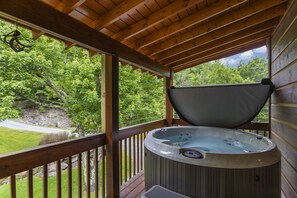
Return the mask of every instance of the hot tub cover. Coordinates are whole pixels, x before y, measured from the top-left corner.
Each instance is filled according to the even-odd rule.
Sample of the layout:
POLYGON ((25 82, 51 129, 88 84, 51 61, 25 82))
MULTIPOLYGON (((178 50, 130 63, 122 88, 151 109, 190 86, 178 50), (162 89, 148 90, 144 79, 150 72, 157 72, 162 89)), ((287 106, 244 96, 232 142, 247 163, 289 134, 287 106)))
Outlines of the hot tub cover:
POLYGON ((197 87, 186 87, 178 88, 172 87, 168 89, 168 93, 170 101, 176 112, 182 119, 193 125, 200 126, 210 126, 226 128, 236 128, 252 120, 260 111, 273 91, 273 83, 268 79, 263 79, 261 83, 230 85, 203 86, 197 87))

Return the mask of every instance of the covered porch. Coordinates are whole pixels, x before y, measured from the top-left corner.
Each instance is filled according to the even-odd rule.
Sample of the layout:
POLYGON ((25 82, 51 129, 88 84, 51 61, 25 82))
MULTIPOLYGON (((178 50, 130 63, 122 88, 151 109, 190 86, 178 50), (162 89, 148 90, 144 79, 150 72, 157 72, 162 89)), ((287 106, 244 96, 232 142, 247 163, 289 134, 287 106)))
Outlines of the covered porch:
POLYGON ((143 142, 148 131, 165 126, 180 125, 188 125, 184 120, 174 119, 172 107, 167 96, 165 96, 165 114, 164 119, 123 128, 119 128, 119 64, 129 64, 164 80, 164 91, 173 84, 174 73, 200 64, 266 45, 268 50, 270 76, 277 89, 270 102, 269 123, 249 123, 238 128, 260 134, 270 138, 277 144, 282 153, 282 197, 295 197, 297 192, 297 156, 296 94, 296 51, 297 1, 282 0, 261 1, 247 0, 237 0, 219 1, 215 0, 159 1, 150 0, 146 1, 139 0, 131 1, 120 0, 112 1, 78 0, 15 0, 0 2, 0 18, 13 22, 17 19, 21 25, 32 30, 33 39, 37 39, 44 34, 63 41, 68 48, 75 45, 89 50, 89 55, 102 54, 102 117, 103 133, 88 136, 13 153, 0 157, 0 178, 10 177, 10 197, 17 197, 16 175, 25 171, 27 175, 27 197, 33 197, 35 187, 33 173, 35 168, 42 168, 42 192, 43 198, 53 194, 57 197, 138 197, 145 191, 144 187, 143 161, 144 157, 143 142), (48 186, 49 173, 47 168, 51 165, 56 166, 56 192, 49 191, 48 186), (78 166, 67 166, 67 181, 62 181, 61 161, 71 164, 75 162, 78 166), (83 169, 82 158, 86 159, 86 179, 82 173, 83 169), (62 191, 63 182, 67 183, 67 192, 62 191), (95 183, 95 189, 91 189, 91 182, 95 183), (77 177, 77 183, 73 183, 73 177, 77 177), (92 170, 93 163, 98 165, 92 170))

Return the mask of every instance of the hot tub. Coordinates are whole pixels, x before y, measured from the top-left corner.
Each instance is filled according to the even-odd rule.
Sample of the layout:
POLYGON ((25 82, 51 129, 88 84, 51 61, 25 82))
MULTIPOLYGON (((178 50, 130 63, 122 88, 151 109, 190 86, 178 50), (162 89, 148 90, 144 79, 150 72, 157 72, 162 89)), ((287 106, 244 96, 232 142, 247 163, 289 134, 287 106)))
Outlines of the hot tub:
POLYGON ((253 134, 230 129, 212 127, 190 126, 169 127, 157 129, 150 132, 145 140, 145 180, 146 190, 155 185, 160 185, 174 191, 190 197, 199 197, 216 198, 220 197, 233 198, 242 198, 246 197, 251 198, 280 197, 280 161, 281 155, 275 144, 268 139, 264 137, 253 134))

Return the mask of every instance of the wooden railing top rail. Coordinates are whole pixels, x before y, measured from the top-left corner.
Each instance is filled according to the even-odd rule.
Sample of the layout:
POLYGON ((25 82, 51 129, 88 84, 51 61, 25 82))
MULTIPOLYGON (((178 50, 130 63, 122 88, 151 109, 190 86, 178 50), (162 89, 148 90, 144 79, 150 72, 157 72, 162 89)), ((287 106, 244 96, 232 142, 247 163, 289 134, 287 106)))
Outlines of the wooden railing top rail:
POLYGON ((105 145, 107 142, 105 134, 97 134, 95 135, 91 135, 71 140, 67 140, 62 142, 55 143, 24 150, 18 152, 10 153, 6 155, 0 157, 0 179, 23 171, 29 170, 42 165, 50 163, 54 161, 68 157, 86 151, 105 145))
POLYGON ((132 126, 128 127, 122 128, 117 132, 115 134, 115 141, 119 141, 126 138, 142 133, 145 131, 148 131, 165 126, 165 119, 161 120, 146 123, 132 126))
MULTIPOLYGON (((270 130, 269 123, 255 122, 251 122, 246 124, 245 124, 239 127, 238 128, 238 129, 242 129, 257 130, 269 131, 270 130)), ((181 119, 173 119, 173 124, 178 125, 186 126, 190 125, 190 124, 181 119)))

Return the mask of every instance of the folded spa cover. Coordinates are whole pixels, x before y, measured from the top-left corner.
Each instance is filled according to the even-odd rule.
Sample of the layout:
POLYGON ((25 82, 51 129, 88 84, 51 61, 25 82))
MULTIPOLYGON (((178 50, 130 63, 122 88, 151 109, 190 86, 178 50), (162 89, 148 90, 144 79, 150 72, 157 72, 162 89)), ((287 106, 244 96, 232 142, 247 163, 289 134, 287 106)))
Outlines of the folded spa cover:
POLYGON ((210 126, 228 128, 236 128, 252 120, 260 111, 263 107, 273 91, 273 83, 268 79, 264 79, 259 83, 250 84, 228 85, 205 86, 197 87, 188 87, 178 88, 172 87, 168 89, 168 94, 171 102, 175 110, 180 117, 192 125, 201 126, 210 126))

